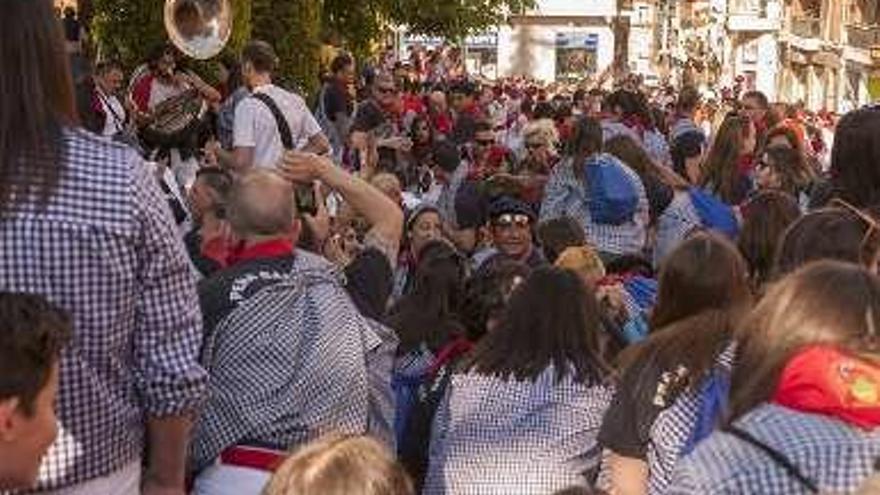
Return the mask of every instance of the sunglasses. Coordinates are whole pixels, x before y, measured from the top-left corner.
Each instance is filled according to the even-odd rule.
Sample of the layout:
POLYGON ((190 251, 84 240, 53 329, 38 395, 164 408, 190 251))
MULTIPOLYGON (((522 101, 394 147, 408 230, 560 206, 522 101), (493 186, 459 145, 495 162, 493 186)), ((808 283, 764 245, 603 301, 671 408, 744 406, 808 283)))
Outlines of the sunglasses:
POLYGON ((528 228, 531 223, 531 219, 528 215, 522 214, 503 214, 493 219, 492 223, 493 227, 504 228, 516 227, 521 228, 528 228))

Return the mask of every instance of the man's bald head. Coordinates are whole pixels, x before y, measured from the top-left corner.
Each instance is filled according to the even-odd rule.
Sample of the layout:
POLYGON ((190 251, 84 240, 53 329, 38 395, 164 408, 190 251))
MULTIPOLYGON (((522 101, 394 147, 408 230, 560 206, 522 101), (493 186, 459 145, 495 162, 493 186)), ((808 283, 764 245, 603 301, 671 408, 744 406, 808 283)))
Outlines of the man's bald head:
POLYGON ((290 234, 295 222, 296 212, 294 190, 290 183, 273 171, 262 169, 248 171, 236 181, 230 193, 228 209, 228 219, 235 234, 244 239, 252 237, 269 237, 290 234))

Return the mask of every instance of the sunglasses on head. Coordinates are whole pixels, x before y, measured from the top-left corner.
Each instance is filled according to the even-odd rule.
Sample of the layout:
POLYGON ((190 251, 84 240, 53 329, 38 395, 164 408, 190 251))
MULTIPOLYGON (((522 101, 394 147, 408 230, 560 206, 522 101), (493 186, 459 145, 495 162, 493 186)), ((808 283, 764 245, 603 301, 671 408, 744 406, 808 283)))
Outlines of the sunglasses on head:
POLYGON ((529 216, 524 214, 518 214, 506 213, 499 216, 492 220, 492 225, 496 227, 507 228, 515 226, 521 228, 527 228, 531 225, 531 220, 529 216))

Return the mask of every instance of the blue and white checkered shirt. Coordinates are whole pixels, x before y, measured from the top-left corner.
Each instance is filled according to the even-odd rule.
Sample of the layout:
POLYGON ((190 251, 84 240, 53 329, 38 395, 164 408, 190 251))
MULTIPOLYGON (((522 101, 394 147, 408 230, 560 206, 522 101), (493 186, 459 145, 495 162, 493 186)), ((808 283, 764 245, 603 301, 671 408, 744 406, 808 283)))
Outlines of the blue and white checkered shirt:
POLYGON ((639 198, 636 211, 632 220, 619 225, 593 223, 589 208, 589 197, 582 181, 575 177, 572 167, 572 159, 568 158, 560 163, 553 169, 545 189, 540 218, 545 220, 567 216, 579 221, 584 228, 587 238, 594 247, 602 252, 619 255, 630 254, 642 254, 646 241, 646 229, 649 222, 649 207, 646 192, 641 180, 635 172, 611 155, 605 155, 605 159, 612 160, 621 167, 637 187, 639 198))
MULTIPOLYGON (((806 477, 814 482, 823 493, 852 493, 874 473, 874 465, 880 457, 880 430, 865 431, 825 416, 798 412, 778 405, 764 404, 735 422, 735 426, 782 454, 806 477)), ((751 493, 788 495, 809 493, 808 489, 765 453, 749 443, 725 432, 716 432, 699 445, 693 453, 681 461, 676 468, 671 487, 666 493, 673 495, 698 494, 738 494, 751 493)))
POLYGON ((658 218, 656 239, 653 254, 653 264, 655 268, 659 268, 664 258, 683 242, 693 232, 702 228, 702 221, 692 202, 690 195, 687 191, 676 191, 672 201, 658 218))
POLYGON ((63 173, 44 210, 30 200, 10 206, 0 226, 0 289, 40 294, 71 313, 74 327, 73 338, 63 354, 60 365, 60 388, 58 400, 59 436, 44 460, 39 477, 40 489, 66 487, 108 474, 140 458, 144 449, 145 417, 191 413, 202 402, 207 377, 197 360, 201 339, 201 320, 195 286, 185 251, 164 198, 151 171, 133 151, 82 131, 65 131, 66 159, 62 167, 63 173))
MULTIPOLYGON (((225 449, 240 443, 271 447, 282 450, 292 449, 329 432, 352 434, 371 434, 393 445, 392 426, 395 405, 390 386, 393 353, 398 343, 395 335, 361 315, 347 294, 333 266, 324 259, 306 252, 297 252, 293 260, 273 259, 244 262, 220 272, 202 284, 203 299, 208 294, 218 295, 231 305, 205 339, 202 361, 211 374, 209 385, 210 396, 195 425, 190 453, 191 466, 197 471, 206 467, 225 449)), ((206 321, 211 322, 219 316, 205 313, 206 321)))
POLYGON ((567 377, 557 382, 553 367, 547 369, 534 381, 505 380, 472 372, 453 376, 444 399, 437 411, 432 432, 429 467, 424 490, 424 495, 441 494, 474 495, 547 494, 571 486, 586 486, 598 469, 600 449, 596 439, 604 412, 611 399, 612 391, 604 386, 577 383, 567 377))

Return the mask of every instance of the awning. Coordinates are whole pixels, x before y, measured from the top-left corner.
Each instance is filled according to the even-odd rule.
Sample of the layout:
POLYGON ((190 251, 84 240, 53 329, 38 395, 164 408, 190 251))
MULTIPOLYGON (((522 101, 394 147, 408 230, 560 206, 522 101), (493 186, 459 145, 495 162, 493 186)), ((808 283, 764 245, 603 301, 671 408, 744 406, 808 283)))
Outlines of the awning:
POLYGON ((838 69, 842 67, 840 55, 835 53, 827 52, 823 51, 815 54, 811 57, 813 63, 817 65, 821 65, 830 68, 834 69, 838 69))

